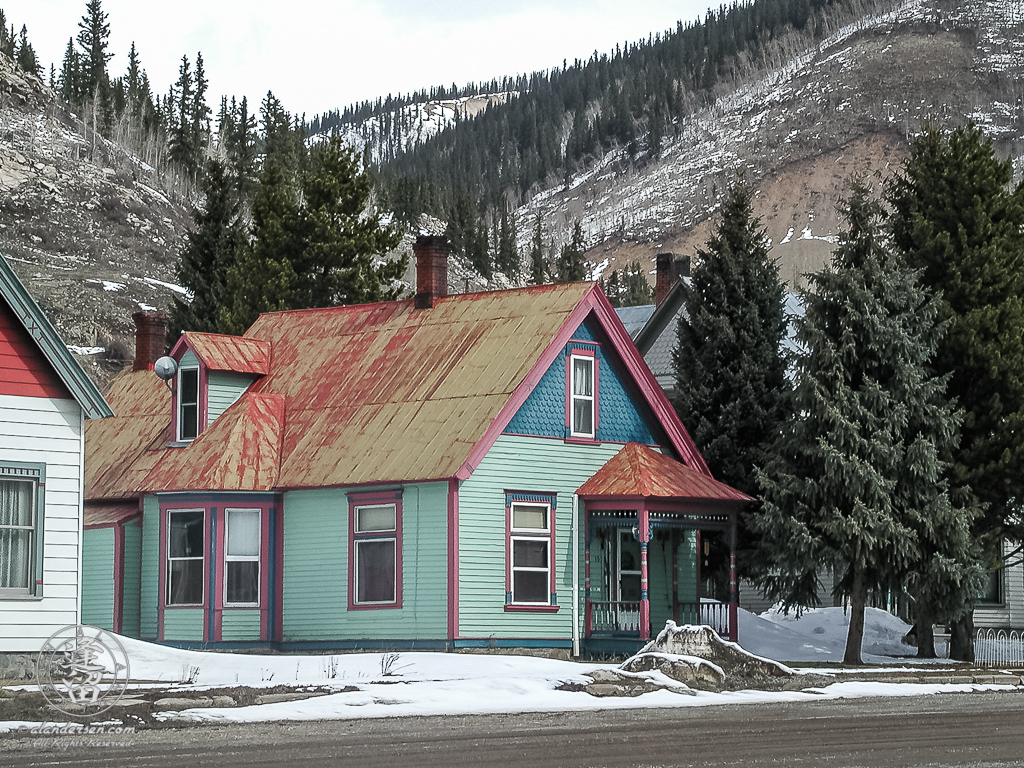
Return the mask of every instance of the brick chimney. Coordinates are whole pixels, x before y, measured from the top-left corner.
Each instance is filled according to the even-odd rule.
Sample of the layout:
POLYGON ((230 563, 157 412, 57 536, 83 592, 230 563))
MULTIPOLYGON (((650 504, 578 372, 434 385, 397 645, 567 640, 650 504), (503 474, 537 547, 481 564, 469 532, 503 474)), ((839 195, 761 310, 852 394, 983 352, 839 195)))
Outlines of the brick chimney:
POLYGON ((163 313, 156 313, 152 314, 141 311, 133 314, 132 318, 136 326, 136 348, 133 371, 147 370, 152 369, 154 362, 166 353, 166 339, 168 323, 168 316, 163 313))
POLYGON ((655 305, 660 306, 676 283, 682 278, 689 276, 689 257, 677 257, 672 253, 661 253, 656 255, 656 270, 655 305))
POLYGON ((413 247, 417 266, 417 284, 415 300, 415 307, 421 309, 433 307, 436 301, 448 295, 447 272, 448 257, 451 251, 451 246, 446 237, 439 235, 419 235, 413 247))

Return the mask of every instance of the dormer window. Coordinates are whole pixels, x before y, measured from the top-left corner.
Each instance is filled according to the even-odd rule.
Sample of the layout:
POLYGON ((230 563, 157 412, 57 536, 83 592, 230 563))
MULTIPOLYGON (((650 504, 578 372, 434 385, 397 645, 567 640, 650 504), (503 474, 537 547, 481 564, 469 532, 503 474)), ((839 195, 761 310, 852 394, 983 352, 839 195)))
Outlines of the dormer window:
POLYGON ((199 368, 180 368, 178 374, 178 412, 177 417, 178 431, 177 440, 182 441, 190 441, 195 439, 199 432, 199 368))

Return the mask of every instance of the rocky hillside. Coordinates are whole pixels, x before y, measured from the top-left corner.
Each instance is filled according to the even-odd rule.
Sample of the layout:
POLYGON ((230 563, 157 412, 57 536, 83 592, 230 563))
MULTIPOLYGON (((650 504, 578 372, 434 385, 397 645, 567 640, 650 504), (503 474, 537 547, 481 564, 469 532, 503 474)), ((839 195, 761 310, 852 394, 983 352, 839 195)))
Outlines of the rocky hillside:
POLYGON ((133 354, 134 328, 130 315, 142 308, 168 309, 173 295, 174 263, 182 234, 190 220, 187 206, 166 197, 151 169, 94 134, 54 101, 52 93, 41 81, 15 69, 9 58, 0 54, 0 250, 67 341, 78 353, 87 370, 101 381, 133 354))

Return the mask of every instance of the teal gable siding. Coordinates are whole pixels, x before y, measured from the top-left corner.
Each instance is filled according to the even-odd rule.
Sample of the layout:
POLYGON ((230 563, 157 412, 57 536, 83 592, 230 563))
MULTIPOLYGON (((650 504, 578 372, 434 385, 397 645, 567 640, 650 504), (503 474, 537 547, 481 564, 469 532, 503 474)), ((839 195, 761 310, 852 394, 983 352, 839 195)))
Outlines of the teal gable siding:
MULTIPOLYGON (((464 639, 512 638, 556 641, 563 646, 572 639, 572 568, 571 539, 573 495, 582 484, 622 448, 618 444, 584 445, 543 438, 501 435, 471 477, 461 485, 459 503, 459 636, 464 639), (541 613, 506 609, 506 490, 530 491, 557 494, 554 560, 558 613, 541 613)), ((583 619, 583 526, 578 524, 579 620, 583 619)))
POLYGON ((124 558, 123 581, 122 618, 122 634, 131 637, 140 637, 140 593, 142 532, 141 525, 137 519, 126 524, 124 528, 124 558))
POLYGON ((349 610, 349 504, 347 492, 368 493, 377 488, 329 489, 288 492, 284 495, 283 642, 308 642, 378 640, 444 640, 447 632, 447 482, 406 485, 402 490, 402 607, 349 610))
MULTIPOLYGON (((634 442, 647 445, 664 444, 666 439, 654 416, 634 388, 628 385, 629 377, 623 365, 606 343, 589 347, 596 351, 598 375, 598 423, 595 438, 601 442, 634 442)), ((529 436, 566 438, 570 435, 566 422, 566 360, 573 346, 569 344, 549 368, 505 429, 505 433, 529 436)), ((597 342, 597 335, 585 320, 572 336, 575 341, 597 342)))
POLYGON ((83 532, 82 585, 82 597, 81 620, 83 624, 99 627, 110 631, 114 631, 114 590, 115 532, 113 526, 104 528, 88 529, 83 532))
POLYGON ((190 368, 199 366, 199 361, 195 353, 190 350, 186 350, 183 354, 178 364, 180 368, 190 368))
POLYGON ((219 371, 211 371, 208 376, 207 403, 208 423, 212 424, 226 409, 240 398, 251 384, 255 381, 256 377, 248 374, 219 371))

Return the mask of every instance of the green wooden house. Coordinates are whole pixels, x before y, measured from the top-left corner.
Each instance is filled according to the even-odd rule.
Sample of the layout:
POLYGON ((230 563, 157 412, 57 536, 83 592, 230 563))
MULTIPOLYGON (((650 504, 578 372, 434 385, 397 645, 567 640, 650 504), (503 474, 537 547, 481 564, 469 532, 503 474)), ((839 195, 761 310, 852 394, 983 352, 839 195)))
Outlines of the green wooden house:
POLYGON ((274 649, 534 647, 589 652, 634 648, 668 619, 713 624, 723 635, 736 636, 735 603, 701 602, 697 555, 701 535, 734 537, 736 513, 748 498, 714 479, 599 288, 590 283, 447 296, 447 241, 423 236, 417 240, 417 295, 408 301, 263 314, 242 338, 185 332, 162 363, 166 384, 145 363, 160 326, 140 316, 138 369, 116 379, 108 396, 117 417, 91 425, 87 435, 85 611, 103 627, 174 645, 274 649))

